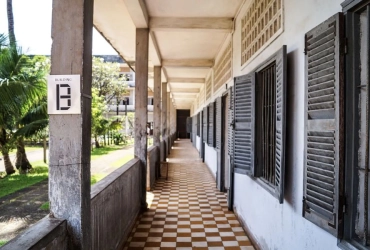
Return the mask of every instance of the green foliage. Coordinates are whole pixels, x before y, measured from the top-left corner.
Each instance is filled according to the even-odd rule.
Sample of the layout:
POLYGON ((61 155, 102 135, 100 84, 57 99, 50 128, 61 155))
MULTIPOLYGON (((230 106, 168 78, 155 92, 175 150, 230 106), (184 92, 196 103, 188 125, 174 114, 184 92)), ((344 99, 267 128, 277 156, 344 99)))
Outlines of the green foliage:
MULTIPOLYGON (((21 50, 15 46, 7 47, 0 46, 0 149, 5 156, 9 150, 14 147, 18 137, 26 136, 30 136, 44 129, 48 123, 48 119, 46 107, 46 100, 47 90, 45 77, 48 70, 48 65, 50 65, 45 58, 41 57, 30 58, 22 54, 21 50)), ((6 167, 8 173, 11 175, 13 167, 11 163, 7 162, 6 167)), ((0 43, 4 43, 3 38, 0 38, 0 43)))
POLYGON ((93 57, 92 76, 92 84, 93 88, 97 89, 99 91, 97 93, 99 97, 104 97, 108 104, 113 98, 121 100, 124 95, 127 94, 127 86, 124 82, 126 78, 120 75, 120 68, 118 63, 104 62, 104 59, 95 57, 93 57))
POLYGON ((116 131, 114 131, 112 135, 113 139, 115 145, 119 145, 119 144, 124 142, 123 137, 124 136, 120 133, 116 131))
POLYGON ((111 152, 122 149, 122 146, 112 145, 108 146, 107 146, 94 149, 91 153, 91 160, 94 160, 102 156, 110 153, 111 152))
POLYGON ((6 244, 8 241, 4 240, 0 240, 0 247, 6 244))
POLYGON ((50 209, 50 205, 49 201, 44 203, 40 206, 40 208, 38 209, 45 210, 49 210, 50 209))
POLYGON ((30 172, 26 175, 21 174, 17 173, 10 176, 6 176, 2 178, 0 178, 0 198, 17 191, 35 184, 41 181, 46 179, 48 176, 48 168, 46 164, 41 161, 37 161, 39 162, 31 162, 34 167, 34 168, 30 170, 30 172))
POLYGON ((92 121, 92 126, 91 131, 92 129, 92 134, 96 136, 103 134, 105 132, 107 124, 109 123, 107 119, 105 118, 104 117, 104 113, 106 110, 106 102, 104 101, 104 97, 98 95, 98 90, 93 88, 92 91, 92 103, 91 107, 92 121))

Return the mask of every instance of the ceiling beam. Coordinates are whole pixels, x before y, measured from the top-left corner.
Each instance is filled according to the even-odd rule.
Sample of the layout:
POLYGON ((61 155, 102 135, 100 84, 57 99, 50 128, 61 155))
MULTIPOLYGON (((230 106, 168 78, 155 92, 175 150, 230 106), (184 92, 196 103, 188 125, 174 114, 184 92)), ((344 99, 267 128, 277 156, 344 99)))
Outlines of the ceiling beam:
POLYGON ((174 93, 176 96, 176 93, 197 93, 195 94, 199 93, 200 90, 197 88, 173 88, 171 89, 172 93, 174 93))
POLYGON ((213 67, 214 61, 210 59, 166 59, 162 60, 162 66, 165 67, 192 67, 205 68, 209 68, 213 67))
POLYGON ((170 78, 169 77, 168 82, 173 83, 200 83, 204 84, 205 82, 205 78, 170 78))
POLYGON ((124 2, 134 24, 136 28, 148 28, 149 22, 149 17, 147 9, 144 0, 124 0, 124 2))
POLYGON ((149 29, 156 31, 160 30, 171 31, 178 31, 182 29, 197 31, 209 31, 218 32, 231 33, 233 29, 233 18, 192 18, 178 17, 180 18, 172 17, 151 17, 149 21, 149 29))

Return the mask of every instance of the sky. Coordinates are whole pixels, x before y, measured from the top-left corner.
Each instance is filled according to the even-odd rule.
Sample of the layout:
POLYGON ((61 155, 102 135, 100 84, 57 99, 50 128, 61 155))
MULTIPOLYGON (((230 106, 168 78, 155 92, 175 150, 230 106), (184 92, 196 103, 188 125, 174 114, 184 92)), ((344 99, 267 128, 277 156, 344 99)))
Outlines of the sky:
MULTIPOLYGON (((51 47, 51 26, 52 0, 13 0, 13 12, 14 18, 15 34, 18 45, 22 47, 23 53, 34 55, 50 55, 51 47)), ((117 55, 117 53, 94 28, 93 37, 93 55, 117 55)), ((7 34, 8 30, 6 0, 0 0, 0 33, 7 34)))

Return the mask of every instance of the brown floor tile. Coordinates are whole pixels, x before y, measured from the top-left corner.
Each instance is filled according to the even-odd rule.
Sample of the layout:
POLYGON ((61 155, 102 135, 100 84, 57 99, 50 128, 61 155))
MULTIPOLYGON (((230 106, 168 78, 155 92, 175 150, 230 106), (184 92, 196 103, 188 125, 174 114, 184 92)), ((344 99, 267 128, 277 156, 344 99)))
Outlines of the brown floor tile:
MULTIPOLYGON (((208 249, 208 247, 222 247, 229 250, 240 249, 240 246, 251 246, 250 241, 244 239, 238 242, 235 236, 246 236, 244 232, 233 232, 232 229, 240 226, 235 216, 232 211, 228 211, 227 204, 226 194, 218 191, 215 187, 214 179, 204 163, 199 160, 198 152, 193 148, 188 140, 181 140, 176 142, 169 158, 169 180, 159 179, 153 189, 154 198, 148 211, 141 215, 134 227, 133 231, 129 235, 129 241, 125 245, 126 249, 143 249, 145 245, 146 248, 175 249, 178 247, 184 247, 196 249, 208 249), (191 237, 194 236, 206 236, 204 237, 191 237), (223 236, 219 236, 221 232, 223 236), (165 233, 166 237, 162 237, 165 233)), ((162 168, 162 177, 165 172, 162 168)))

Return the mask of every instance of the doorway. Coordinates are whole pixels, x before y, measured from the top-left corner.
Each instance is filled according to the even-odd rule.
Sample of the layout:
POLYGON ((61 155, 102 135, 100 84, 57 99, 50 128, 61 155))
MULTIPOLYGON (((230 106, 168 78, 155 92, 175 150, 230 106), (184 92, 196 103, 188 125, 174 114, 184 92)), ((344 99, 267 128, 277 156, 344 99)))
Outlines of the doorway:
POLYGON ((190 135, 191 134, 187 133, 186 124, 187 118, 190 117, 190 110, 176 110, 177 118, 176 117, 177 133, 177 138, 187 139, 190 138, 190 135))

